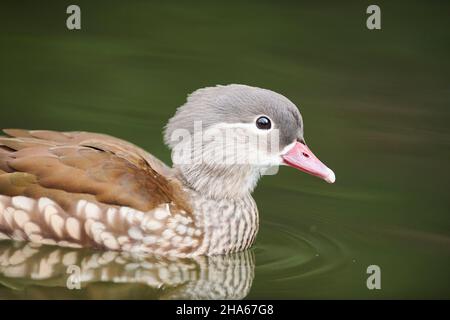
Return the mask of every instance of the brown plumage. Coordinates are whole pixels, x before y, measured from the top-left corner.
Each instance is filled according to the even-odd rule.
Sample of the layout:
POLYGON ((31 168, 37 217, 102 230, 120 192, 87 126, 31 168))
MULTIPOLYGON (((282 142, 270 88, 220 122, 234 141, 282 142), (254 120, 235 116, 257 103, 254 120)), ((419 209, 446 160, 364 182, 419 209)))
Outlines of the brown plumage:
MULTIPOLYGON (((54 132, 56 131, 7 129, 3 131, 9 136, 0 137, 0 194, 3 200, 4 213, 0 212, 0 233, 17 240, 26 240, 66 246, 82 246, 105 247, 111 249, 123 248, 116 240, 122 235, 129 239, 121 240, 130 245, 124 247, 132 250, 142 243, 128 236, 128 230, 133 227, 140 227, 141 220, 135 221, 127 214, 117 215, 108 227, 106 213, 112 209, 118 210, 126 208, 140 212, 151 212, 163 205, 167 205, 169 211, 182 213, 192 221, 190 204, 186 201, 181 184, 171 173, 171 169, 154 157, 143 150, 127 142, 107 135, 83 132, 54 132), (49 199, 54 202, 58 217, 44 222, 44 208, 39 208, 38 202, 28 211, 14 204, 14 199, 23 200, 24 198, 38 200, 49 199), (107 227, 99 230, 111 236, 105 236, 106 240, 87 229, 86 224, 90 217, 107 227), (80 204, 95 206, 97 216, 92 217, 84 216, 78 208, 80 204), (8 225, 6 209, 8 202, 14 210, 12 224, 8 225), (28 228, 18 222, 24 211, 27 215, 28 228), (73 237, 69 228, 75 224, 80 225, 75 232, 79 237, 73 237)), ((192 245, 179 252, 186 253, 194 250, 192 245)), ((163 230, 157 230, 152 233, 159 237, 163 230)))
POLYGON ((179 191, 180 185, 175 179, 169 180, 170 168, 154 157, 138 147, 117 138, 101 134, 82 132, 61 132, 37 130, 33 131, 12 129, 3 130, 10 137, 0 137, 0 194, 12 196, 22 195, 34 198, 47 197, 54 199, 65 209, 69 209, 73 202, 81 199, 94 200, 107 204, 122 206, 129 206, 142 211, 146 211, 156 208, 159 204, 172 202, 185 210, 190 210, 179 191))

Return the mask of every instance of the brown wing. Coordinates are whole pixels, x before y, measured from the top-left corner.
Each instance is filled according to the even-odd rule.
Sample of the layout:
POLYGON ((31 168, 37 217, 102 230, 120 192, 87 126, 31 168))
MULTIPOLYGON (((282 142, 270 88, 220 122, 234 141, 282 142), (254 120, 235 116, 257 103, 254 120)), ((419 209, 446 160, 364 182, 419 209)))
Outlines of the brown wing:
POLYGON ((11 196, 23 195, 34 198, 47 197, 54 200, 63 208, 68 208, 80 199, 95 200, 107 204, 131 207, 141 211, 148 211, 163 203, 171 203, 184 210, 190 211, 185 199, 178 180, 170 177, 171 169, 160 161, 143 150, 125 141, 106 135, 83 132, 32 131, 13 129, 3 130, 10 137, 0 137, 0 194, 11 196))

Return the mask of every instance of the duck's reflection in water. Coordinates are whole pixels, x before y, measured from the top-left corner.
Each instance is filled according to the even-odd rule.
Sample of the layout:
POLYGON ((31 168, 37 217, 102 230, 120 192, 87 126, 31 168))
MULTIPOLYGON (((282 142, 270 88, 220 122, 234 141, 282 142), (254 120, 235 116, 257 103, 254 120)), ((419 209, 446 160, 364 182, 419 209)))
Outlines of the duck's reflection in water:
POLYGON ((98 251, 83 249, 71 249, 59 247, 7 241, 0 241, 0 295, 4 298, 45 298, 83 298, 116 299, 139 298, 170 299, 244 299, 251 287, 254 276, 255 259, 252 250, 223 256, 199 257, 190 259, 144 256, 126 252, 98 251), (77 291, 78 283, 82 288, 77 291))

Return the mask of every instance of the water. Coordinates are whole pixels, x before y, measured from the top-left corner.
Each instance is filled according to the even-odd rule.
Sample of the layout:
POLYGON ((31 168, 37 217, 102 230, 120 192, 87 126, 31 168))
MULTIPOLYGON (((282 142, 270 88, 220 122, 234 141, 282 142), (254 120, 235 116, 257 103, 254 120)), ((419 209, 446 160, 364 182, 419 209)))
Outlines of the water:
POLYGON ((207 85, 241 83, 269 88, 284 94, 298 105, 304 117, 306 138, 313 151, 336 172, 337 183, 330 185, 289 168, 282 168, 278 175, 263 177, 254 195, 260 211, 261 228, 255 246, 248 252, 222 257, 176 260, 112 253, 33 246, 5 241, 0 243, 0 298, 126 298, 163 299, 180 298, 450 298, 450 223, 448 194, 450 177, 448 166, 450 158, 449 105, 450 37, 449 4, 442 2, 378 2, 382 10, 382 31, 370 32, 365 27, 365 6, 359 3, 302 4, 297 2, 270 2, 178 3, 164 4, 141 1, 115 2, 78 1, 82 9, 82 31, 70 32, 65 29, 65 4, 42 1, 2 2, 0 13, 0 66, 0 126, 35 129, 82 130, 108 133, 135 142, 169 164, 170 156, 162 141, 161 129, 188 92, 207 85), (82 290, 67 290, 66 264, 72 259, 82 266, 82 290), (373 264, 380 266, 382 274, 382 290, 368 290, 366 268, 373 264))

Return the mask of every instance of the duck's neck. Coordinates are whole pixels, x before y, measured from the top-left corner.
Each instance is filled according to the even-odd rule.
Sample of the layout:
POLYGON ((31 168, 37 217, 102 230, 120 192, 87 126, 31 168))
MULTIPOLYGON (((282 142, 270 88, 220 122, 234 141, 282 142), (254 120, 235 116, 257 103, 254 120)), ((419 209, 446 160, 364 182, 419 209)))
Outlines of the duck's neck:
POLYGON ((195 165, 183 165, 175 167, 178 176, 187 186, 208 198, 219 200, 226 199, 241 199, 250 195, 257 183, 261 175, 261 171, 258 167, 247 165, 237 165, 233 166, 217 165, 213 166, 206 164, 199 164, 195 165))
POLYGON ((261 174, 259 170, 254 167, 247 166, 220 168, 216 166, 212 168, 204 165, 182 167, 176 165, 175 170, 178 177, 191 192, 190 196, 193 209, 193 214, 198 225, 204 229, 204 241, 198 249, 200 253, 209 255, 222 254, 243 250, 251 246, 258 230, 259 220, 256 205, 251 196, 251 192, 255 186, 261 174))

